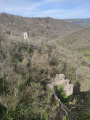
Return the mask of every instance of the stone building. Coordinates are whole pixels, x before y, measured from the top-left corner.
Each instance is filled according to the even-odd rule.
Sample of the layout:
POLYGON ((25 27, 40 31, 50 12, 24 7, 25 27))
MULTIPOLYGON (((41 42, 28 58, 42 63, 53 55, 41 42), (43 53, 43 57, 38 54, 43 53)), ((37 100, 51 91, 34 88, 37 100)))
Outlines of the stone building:
POLYGON ((69 79, 65 79, 65 75, 63 74, 56 74, 56 76, 54 80, 50 83, 49 82, 49 87, 52 89, 54 86, 63 85, 63 89, 67 96, 69 96, 73 94, 73 85, 68 83, 70 83, 70 80, 69 79))
POLYGON ((71 84, 66 85, 68 86, 64 86, 64 90, 67 96, 69 96, 73 94, 73 85, 71 84))
POLYGON ((27 32, 23 32, 24 39, 28 39, 29 36, 27 32))
POLYGON ((63 74, 56 74, 55 81, 65 79, 65 75, 63 74))

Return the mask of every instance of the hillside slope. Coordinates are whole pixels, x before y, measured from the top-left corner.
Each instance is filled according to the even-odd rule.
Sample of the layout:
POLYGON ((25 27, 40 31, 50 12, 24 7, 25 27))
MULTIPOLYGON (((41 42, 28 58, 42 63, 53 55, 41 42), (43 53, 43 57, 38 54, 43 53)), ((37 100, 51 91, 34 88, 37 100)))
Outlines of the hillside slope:
POLYGON ((88 19, 69 19, 63 20, 70 23, 72 23, 83 26, 84 27, 89 27, 90 25, 90 18, 86 18, 88 19))
POLYGON ((4 31, 10 30, 11 32, 11 34, 19 36, 23 37, 22 36, 22 32, 28 31, 27 32, 31 31, 30 32, 30 36, 35 38, 40 37, 44 36, 43 37, 43 38, 48 39, 55 39, 59 37, 74 31, 80 28, 78 27, 80 26, 76 25, 72 24, 74 23, 68 23, 62 20, 54 19, 47 17, 49 18, 26 18, 18 16, 11 15, 3 13, 1 14, 0 15, 0 22, 1 26, 3 26, 4 31))
POLYGON ((72 33, 72 34, 65 35, 64 37, 58 40, 59 43, 63 45, 62 46, 66 47, 67 48, 76 50, 85 49, 90 49, 90 27, 86 28, 84 28, 72 33))
MULTIPOLYGON (((32 45, 40 51, 44 51, 46 54, 48 58, 46 61, 47 61, 47 63, 53 59, 55 59, 57 58, 59 66, 61 66, 61 69, 67 77, 71 78, 73 83, 75 83, 76 79, 72 79, 73 78, 72 73, 68 72, 69 70, 69 66, 70 66, 73 67, 75 73, 74 74, 76 75, 79 68, 81 69, 81 67, 84 62, 84 67, 87 67, 82 69, 86 69, 86 71, 89 71, 89 62, 84 57, 82 54, 78 53, 79 50, 85 49, 89 49, 90 47, 90 28, 82 28, 74 24, 62 21, 63 20, 58 20, 50 18, 26 18, 18 16, 11 15, 3 13, 1 14, 0 15, 0 24, 2 28, 3 33, 7 41, 11 42, 9 43, 16 42, 18 45, 18 41, 22 43, 26 41, 23 38, 23 32, 25 31, 29 32, 30 30, 30 36, 28 40, 30 46, 31 45, 32 45), (64 66, 63 67, 64 63, 66 66, 66 68, 63 68, 64 66), (8 33, 8 30, 11 31, 9 35, 8 33), (62 69, 65 69, 64 72, 62 69), (68 63, 69 65, 68 67, 68 63)), ((87 76, 88 80, 87 78, 85 85, 79 78, 78 82, 79 80, 81 83, 81 90, 85 90, 85 91, 89 89, 89 84, 87 84, 87 81, 89 81, 89 78, 87 76)), ((86 78, 85 76, 86 72, 82 74, 84 74, 84 79, 83 77, 84 81, 86 78)), ((46 66, 43 61, 42 67, 43 65, 48 67, 48 64, 46 66)), ((37 64, 37 60, 38 62, 37 58, 35 62, 34 64, 37 64)), ((38 57, 36 53, 35 55, 38 57)), ((84 71, 79 71, 82 72, 84 71)))
POLYGON ((70 120, 84 120, 90 118, 90 61, 84 57, 84 54, 81 54, 82 50, 88 50, 89 55, 90 40, 89 42, 90 36, 90 29, 85 29, 70 23, 64 22, 61 20, 57 20, 50 18, 23 18, 23 17, 6 14, 1 14, 0 17, 0 109, 0 119, 5 120, 61 120, 65 119, 70 120), (56 74, 64 74, 70 81, 74 86, 73 95, 68 97, 65 94, 63 90, 63 86, 57 86, 53 89, 59 100, 62 104, 59 103, 54 95, 53 91, 48 87, 48 83, 52 82, 55 78, 56 74), (30 32, 30 36, 27 41, 23 39, 23 31, 30 32))

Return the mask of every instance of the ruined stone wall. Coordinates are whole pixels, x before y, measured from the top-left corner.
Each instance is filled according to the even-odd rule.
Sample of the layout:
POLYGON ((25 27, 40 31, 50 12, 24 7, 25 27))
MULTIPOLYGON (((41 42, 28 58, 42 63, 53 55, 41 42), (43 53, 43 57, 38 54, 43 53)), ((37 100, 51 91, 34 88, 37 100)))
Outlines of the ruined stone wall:
POLYGON ((73 94, 73 85, 68 83, 71 81, 69 79, 65 79, 65 75, 63 74, 56 74, 56 76, 54 80, 49 84, 49 88, 50 86, 51 90, 54 86, 63 85, 63 89, 67 96, 69 96, 73 94))
POLYGON ((28 39, 28 33, 27 32, 23 32, 24 39, 28 39))

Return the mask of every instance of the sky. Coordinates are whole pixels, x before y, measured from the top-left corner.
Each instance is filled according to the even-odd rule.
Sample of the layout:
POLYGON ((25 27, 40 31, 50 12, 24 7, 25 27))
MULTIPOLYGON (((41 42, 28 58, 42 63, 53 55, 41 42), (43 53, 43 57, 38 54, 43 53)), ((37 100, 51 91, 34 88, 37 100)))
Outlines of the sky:
POLYGON ((18 15, 26 17, 50 17, 60 19, 65 19, 82 18, 90 18, 90 0, 0 0, 0 13, 5 12, 11 14, 18 15))

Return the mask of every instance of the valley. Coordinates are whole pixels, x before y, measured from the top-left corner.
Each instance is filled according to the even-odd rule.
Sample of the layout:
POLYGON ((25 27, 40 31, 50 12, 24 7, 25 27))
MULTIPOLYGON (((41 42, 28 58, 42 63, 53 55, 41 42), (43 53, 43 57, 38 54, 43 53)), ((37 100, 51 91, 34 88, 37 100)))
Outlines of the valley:
POLYGON ((81 19, 84 21, 85 26, 81 24, 77 23, 76 20, 71 20, 73 21, 54 19, 49 17, 43 18, 31 18, 18 16, 5 13, 1 13, 0 16, 0 101, 0 105, 1 109, 0 110, 1 114, 0 116, 0 120, 59 120, 90 120, 90 28, 88 24, 89 24, 89 19, 85 20, 81 19), (66 96, 63 90, 63 86, 57 85, 53 87, 56 96, 48 86, 48 83, 51 83, 54 79, 57 74, 64 74, 66 78, 70 80, 70 82, 73 86, 73 94, 69 96, 66 96), (28 37, 25 39, 22 33, 27 33, 28 37), (60 103, 56 100, 59 99, 60 103), (57 98, 55 100, 55 95, 57 98))

